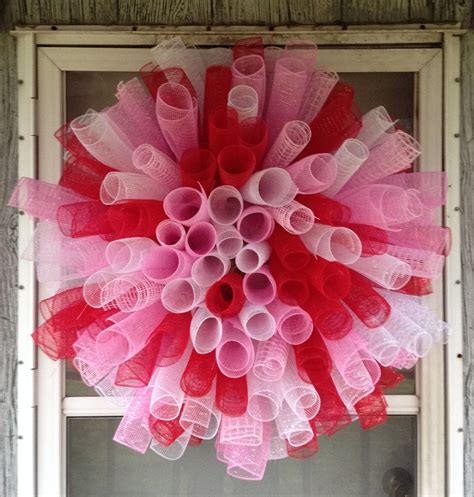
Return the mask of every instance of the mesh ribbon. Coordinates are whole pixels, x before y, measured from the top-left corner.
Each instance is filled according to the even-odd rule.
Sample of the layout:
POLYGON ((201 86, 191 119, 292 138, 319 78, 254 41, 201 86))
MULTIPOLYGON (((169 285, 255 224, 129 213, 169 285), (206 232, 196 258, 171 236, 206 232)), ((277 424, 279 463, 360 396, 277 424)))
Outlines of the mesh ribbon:
POLYGON ((179 222, 168 219, 165 219, 157 225, 155 234, 156 238, 160 245, 181 250, 184 248, 186 233, 184 228, 179 222))
POLYGON ((390 306, 386 300, 373 289, 369 281, 357 273, 351 271, 351 279, 352 285, 349 293, 343 299, 344 303, 349 307, 364 325, 370 328, 377 328, 383 325, 390 315, 390 306))
POLYGON ((314 71, 308 81, 302 104, 297 118, 309 124, 314 120, 322 108, 331 92, 339 79, 338 75, 334 72, 318 71, 314 71))
POLYGON ((157 248, 156 242, 148 238, 138 237, 133 237, 113 241, 108 244, 105 251, 105 256, 109 265, 111 270, 116 273, 124 273, 136 271, 141 269, 143 262, 147 255, 152 249, 157 248))
POLYGON ((383 106, 379 106, 364 114, 362 118, 362 128, 357 136, 358 140, 364 143, 367 147, 371 148, 381 140, 385 139, 387 134, 394 131, 394 124, 387 111, 383 106))
POLYGON ((239 319, 246 333, 253 339, 257 341, 264 341, 269 339, 276 333, 276 322, 273 316, 264 306, 248 303, 246 303, 239 314, 239 319))
POLYGON ((250 373, 247 375, 249 395, 247 413, 253 418, 258 421, 267 422, 274 420, 278 415, 281 403, 283 399, 283 393, 281 389, 276 386, 274 382, 270 382, 257 377, 254 373, 250 373))
POLYGON ((193 344, 194 348, 198 354, 208 354, 216 348, 222 337, 222 322, 220 318, 210 313, 206 307, 204 306, 198 308, 193 315, 190 327, 190 337, 193 344))
POLYGON ((289 351, 289 345, 278 335, 274 335, 271 339, 258 343, 256 350, 256 354, 252 372, 255 376, 261 380, 268 382, 274 382, 279 380, 282 376, 285 369, 289 351))
POLYGON ((313 324, 310 315, 300 307, 288 305, 276 299, 268 306, 268 309, 275 318, 279 336, 286 342, 293 345, 297 345, 306 341, 310 336, 313 331, 313 324))
POLYGON ((380 179, 408 168, 421 153, 421 148, 419 143, 409 135, 399 130, 389 136, 377 146, 371 149, 368 157, 362 165, 346 184, 344 188, 348 190, 368 183, 372 183, 380 179))
POLYGON ((239 121, 249 118, 256 117, 258 112, 258 96, 255 90, 251 86, 243 85, 237 85, 231 89, 228 95, 228 107, 235 109, 238 115, 239 121))
POLYGON ((326 189, 325 194, 329 196, 333 196, 337 194, 357 171, 360 169, 369 156, 369 150, 363 142, 355 139, 347 139, 341 145, 334 155, 334 159, 337 165, 337 174, 334 182, 326 189))
POLYGON ((204 287, 208 287, 228 273, 231 265, 230 260, 220 255, 216 252, 211 252, 210 254, 204 255, 196 259, 193 263, 191 270, 191 277, 200 285, 204 287))
POLYGON ((146 174, 151 178, 162 185, 161 188, 165 187, 171 190, 181 186, 177 164, 167 155, 156 148, 149 144, 143 144, 136 148, 132 156, 133 164, 136 169, 146 174))
POLYGON ((203 149, 191 149, 184 152, 179 163, 181 178, 183 186, 199 189, 200 185, 208 195, 213 189, 215 183, 217 168, 217 162, 215 157, 209 150, 203 149))
POLYGON ((351 276, 348 268, 336 262, 329 262, 321 257, 319 258, 313 258, 307 268, 308 281, 327 299, 336 299, 344 298, 350 293, 352 285, 351 276))
POLYGON ((312 194, 324 191, 327 193, 333 184, 340 170, 336 161, 335 157, 329 154, 315 154, 306 157, 290 165, 287 169, 291 176, 300 193, 305 194, 312 194))
POLYGON ((95 200, 99 200, 100 196, 100 186, 103 180, 108 173, 113 172, 113 169, 91 158, 83 156, 77 157, 70 155, 63 160, 63 171, 58 185, 73 191, 81 196, 95 200))
POLYGON ((180 383, 181 388, 187 396, 196 397, 202 397, 208 394, 210 391, 217 373, 217 366, 214 352, 206 354, 201 354, 194 350, 193 350, 181 378, 180 383))
POLYGON ((224 414, 228 416, 240 416, 246 413, 248 401, 248 389, 246 375, 238 378, 230 378, 218 371, 217 375, 216 392, 216 407, 224 414))
POLYGON ((351 217, 351 210, 345 205, 337 201, 320 194, 315 194, 311 195, 298 195, 296 200, 311 209, 319 223, 323 224, 336 226, 339 225, 346 225, 349 221, 351 217))
POLYGON ((289 233, 283 228, 277 225, 272 234, 268 240, 273 252, 277 257, 282 266, 289 271, 298 271, 306 267, 312 258, 311 254, 306 248, 300 238, 289 233))
POLYGON ((147 277, 156 282, 164 284, 169 282, 176 278, 185 278, 191 275, 192 258, 187 253, 168 246, 156 246, 147 253, 143 259, 141 266, 142 270, 147 277))
POLYGON ((308 79, 308 72, 306 64, 297 57, 294 56, 295 51, 285 51, 277 61, 274 68, 272 85, 268 103, 266 118, 268 122, 273 123, 270 132, 270 143, 273 143, 285 124, 289 121, 296 120, 303 100, 308 79))
POLYGON ((206 305, 210 312, 218 316, 225 317, 229 317, 237 315, 243 307, 245 299, 242 287, 243 279, 238 273, 229 273, 212 285, 207 291, 205 301, 206 299, 206 305))
POLYGON ((210 217, 214 223, 222 225, 230 225, 235 223, 243 212, 243 200, 239 191, 231 185, 224 185, 214 189, 209 196, 209 200, 208 209, 210 217))
POLYGON ((155 181, 145 174, 134 173, 112 172, 107 174, 102 183, 100 193, 100 198, 103 204, 108 205, 114 204, 124 200, 137 199, 147 199, 162 200, 171 189, 155 181))
POLYGON ((156 113, 159 124, 165 139, 177 160, 180 160, 183 154, 186 150, 198 147, 198 115, 197 102, 186 87, 177 83, 169 82, 159 86, 156 99, 156 113))
POLYGON ((55 221, 58 210, 61 206, 82 201, 83 197, 66 188, 26 177, 21 177, 17 183, 8 203, 8 205, 22 210, 34 217, 44 220, 55 221))
POLYGON ((232 86, 245 85, 252 87, 257 94, 259 107, 258 112, 259 118, 262 114, 265 100, 266 84, 265 62, 261 55, 249 54, 235 59, 232 65, 232 86))
POLYGON ((178 313, 188 312, 198 306, 205 298, 205 289, 199 285, 191 278, 177 278, 169 281, 163 289, 161 299, 165 308, 171 312, 178 313))
POLYGON ((216 409, 214 404, 215 400, 216 387, 214 382, 210 391, 205 395, 201 397, 187 397, 184 407, 180 417, 180 424, 186 429, 191 430, 192 434, 200 443, 203 439, 208 440, 214 438, 219 428, 221 419, 221 413, 216 409))
POLYGON ((163 205, 165 213, 170 219, 178 222, 186 226, 190 226, 198 222, 209 220, 207 209, 207 198, 205 194, 189 187, 181 187, 169 193, 164 200, 163 205))
POLYGON ((294 200, 283 206, 279 207, 269 207, 268 210, 271 214, 277 223, 290 233, 296 235, 301 235, 310 231, 314 224, 314 213, 307 207, 295 200, 294 200))
POLYGON ((303 303, 309 298, 309 289, 307 280, 304 274, 288 270, 284 268, 277 257, 271 256, 269 265, 270 270, 276 282, 278 295, 281 300, 288 304, 303 303))
POLYGON ((122 131, 103 113, 99 113, 91 109, 85 114, 74 119, 70 124, 72 130, 85 149, 97 160, 117 170, 133 172, 134 168, 132 162, 133 145, 122 131))
POLYGON ((240 189, 244 200, 254 204, 271 206, 276 207, 285 205, 293 200, 297 192, 297 188, 293 182, 290 174, 282 168, 275 167, 254 173, 250 178, 240 189))
POLYGON ((300 377, 303 381, 310 382, 314 384, 320 383, 328 379, 332 369, 332 362, 325 344, 320 335, 317 331, 314 331, 304 343, 298 344, 293 347, 295 355, 296 366, 300 377))
POLYGON ((313 120, 310 125, 311 131, 311 139, 305 151, 306 154, 310 154, 326 152, 332 152, 338 149, 345 140, 349 138, 355 138, 358 134, 361 128, 361 119, 359 110, 353 101, 354 92, 351 86, 338 82, 334 87, 321 110, 313 120))
POLYGON ((303 151, 310 141, 311 137, 311 131, 308 125, 302 121, 292 120, 283 125, 277 136, 271 141, 272 145, 264 159, 262 168, 281 167, 285 168, 289 166, 299 154, 303 151))
POLYGON ((274 221, 272 216, 265 208, 258 206, 245 207, 237 222, 236 226, 243 240, 250 243, 257 243, 262 242, 270 236, 274 228, 274 221))
POLYGON ((222 184, 229 185, 238 188, 245 184, 254 171, 256 166, 256 159, 252 150, 244 145, 230 145, 221 149, 217 158, 219 176, 222 184))
POLYGON ((239 143, 251 149, 255 156, 256 160, 256 168, 258 169, 260 166, 267 148, 268 142, 268 129, 266 124, 262 119, 258 118, 248 118, 240 122, 238 127, 239 139, 239 143))
POLYGON ((217 237, 216 245, 217 253, 221 256, 230 259, 234 258, 243 246, 243 241, 242 236, 239 232, 234 226, 230 225, 216 225, 217 237))
POLYGON ((226 147, 231 145, 235 145, 239 143, 239 124, 237 112, 233 109, 225 107, 221 107, 213 111, 209 118, 209 148, 216 158, 218 157, 221 150, 226 147))
POLYGON ((260 57, 264 57, 264 48, 263 41, 262 37, 257 36, 255 37, 251 37, 239 40, 237 40, 232 48, 233 59, 236 60, 241 57, 252 55, 259 55, 260 57))
POLYGON ((216 359, 218 367, 223 374, 231 378, 237 378, 245 375, 249 372, 253 365, 255 352, 251 338, 244 332, 239 321, 236 319, 231 320, 224 320, 222 337, 216 349, 216 359))
POLYGON ((277 292, 277 288, 276 283, 268 267, 266 265, 251 273, 245 274, 243 281, 243 289, 245 297, 252 303, 258 305, 267 305, 275 299, 277 292))
POLYGON ((192 257, 200 257, 209 254, 214 249, 217 239, 217 234, 213 224, 206 222, 200 222, 192 225, 188 230, 185 241, 185 251, 192 257))
POLYGON ((158 419, 167 420, 171 420, 175 419, 179 416, 184 400, 185 394, 180 386, 180 381, 189 359, 193 347, 188 344, 184 353, 178 361, 171 365, 164 367, 159 367, 150 381, 150 387, 152 387, 152 394, 150 402, 150 411, 152 415, 158 419))
POLYGON ((271 252, 271 248, 269 244, 265 242, 258 243, 250 243, 244 246, 238 253, 235 259, 236 266, 242 273, 252 273, 259 270, 268 260, 271 252))

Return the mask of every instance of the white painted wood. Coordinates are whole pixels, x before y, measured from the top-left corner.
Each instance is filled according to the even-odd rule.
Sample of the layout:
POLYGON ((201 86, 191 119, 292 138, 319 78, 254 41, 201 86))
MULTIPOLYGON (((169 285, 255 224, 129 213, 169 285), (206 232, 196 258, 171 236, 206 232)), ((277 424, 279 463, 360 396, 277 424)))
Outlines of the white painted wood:
MULTIPOLYGON (((445 495, 445 451, 444 412, 445 408, 444 397, 444 351, 442 345, 435 345, 427 356, 420 361, 418 370, 417 387, 420 398, 420 414, 418 418, 418 496, 423 497, 441 497, 445 495)), ((420 171, 442 171, 442 53, 438 52, 434 58, 419 71, 417 92, 418 106, 418 138, 422 146, 423 151, 418 166, 420 171)), ((442 281, 434 282, 434 292, 430 297, 423 299, 443 318, 443 286, 442 281)))
MULTIPOLYGON (((88 416, 92 417, 103 416, 120 416, 124 414, 125 409, 112 404, 107 398, 99 397, 66 397, 63 402, 63 414, 67 417, 77 417, 88 416)), ((418 398, 414 395, 390 395, 386 397, 388 406, 388 415, 415 415, 419 413, 419 407, 420 403, 418 398)))
POLYGON ((451 229, 452 239, 452 250, 447 260, 445 274, 446 283, 445 290, 446 297, 445 306, 446 318, 453 330, 446 348, 446 400, 448 407, 447 412, 447 497, 462 497, 464 489, 463 430, 464 418, 463 354, 462 285, 463 280, 460 255, 461 241, 460 200, 460 176, 461 172, 459 135, 460 131, 460 37, 446 34, 444 38, 444 164, 449 179, 448 202, 445 211, 445 224, 451 229))
MULTIPOLYGON (((34 497, 36 493, 36 352, 30 333, 36 326, 36 280, 33 262, 20 259, 18 263, 18 315, 22 317, 17 322, 17 332, 18 366, 17 373, 18 395, 18 409, 17 413, 18 435, 17 492, 20 497, 34 497)), ((18 80, 22 81, 18 88, 18 110, 19 114, 18 133, 23 139, 19 141, 18 152, 18 176, 35 177, 36 171, 36 143, 37 139, 35 126, 36 118, 36 51, 34 35, 30 33, 17 41, 18 80)), ((34 231, 34 220, 25 215, 20 215, 18 221, 18 254, 23 253, 34 231)))
MULTIPOLYGON (((441 49, 419 49, 415 50, 394 48, 388 49, 348 49, 344 50, 320 48, 317 67, 326 68, 338 72, 416 72, 420 70, 432 59, 441 53, 441 49)), ((136 71, 152 60, 149 49, 125 48, 103 48, 99 50, 95 48, 63 47, 45 47, 40 49, 49 58, 63 71, 136 71)))
MULTIPOLYGON (((62 406, 63 390, 64 365, 60 362, 54 362, 40 352, 38 359, 38 443, 37 451, 39 467, 38 476, 38 497, 60 497, 65 495, 64 488, 64 474, 65 458, 63 430, 65 421, 61 411, 62 406)), ((62 148, 60 144, 54 137, 54 132, 63 124, 63 103, 64 73, 39 48, 38 53, 38 100, 39 128, 39 179, 50 182, 55 183, 59 180, 62 161, 62 148)), ((39 299, 49 296, 45 287, 40 284, 39 289, 39 299)))

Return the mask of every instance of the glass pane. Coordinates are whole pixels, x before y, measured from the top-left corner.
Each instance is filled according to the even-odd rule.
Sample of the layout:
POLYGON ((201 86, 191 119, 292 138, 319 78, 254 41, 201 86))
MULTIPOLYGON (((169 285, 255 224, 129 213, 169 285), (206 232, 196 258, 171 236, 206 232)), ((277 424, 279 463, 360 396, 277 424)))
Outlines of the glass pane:
POLYGON ((373 497, 415 495, 414 476, 416 472, 416 416, 392 416, 386 424, 364 433, 355 423, 332 437, 320 437, 320 451, 313 459, 303 460, 288 459, 269 462, 264 479, 260 482, 246 482, 227 477, 225 465, 216 461, 213 443, 209 442, 198 447, 190 447, 180 461, 172 462, 164 460, 150 451, 144 456, 115 443, 112 438, 119 420, 112 418, 72 418, 68 419, 67 497, 76 497, 255 497, 269 496, 276 497, 373 497), (384 479, 386 489, 391 488, 391 494, 384 491, 384 479), (397 493, 406 482, 403 492, 397 493))
MULTIPOLYGON (((407 132, 412 133, 414 128, 414 73, 339 73, 342 80, 354 86, 357 101, 363 114, 376 106, 384 105, 390 114, 398 119, 400 124, 407 132)), ((98 110, 115 103, 115 88, 120 81, 131 79, 136 73, 102 72, 66 72, 66 119, 70 120, 84 113, 90 108, 98 110)), ((95 391, 83 385, 78 374, 69 364, 66 373, 66 396, 96 396, 95 391)), ((406 373, 407 380, 396 389, 392 390, 390 394, 415 394, 415 377, 414 370, 406 373)))

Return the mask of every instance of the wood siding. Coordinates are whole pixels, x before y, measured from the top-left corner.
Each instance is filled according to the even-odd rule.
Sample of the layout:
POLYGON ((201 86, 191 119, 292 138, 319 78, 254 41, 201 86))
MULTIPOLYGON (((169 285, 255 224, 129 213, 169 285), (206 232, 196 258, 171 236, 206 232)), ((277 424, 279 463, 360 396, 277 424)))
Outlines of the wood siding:
MULTIPOLYGON (((2 256, 0 262, 0 494, 4 497, 16 497, 16 331, 17 247, 17 218, 13 210, 4 207, 16 179, 17 155, 17 127, 16 92, 17 84, 14 40, 6 33, 17 24, 161 25, 310 25, 459 23, 468 27, 471 3, 467 0, 210 0, 0 0, 0 206, 0 244, 2 256)), ((473 129, 474 89, 474 33, 469 33, 463 40, 462 63, 462 81, 463 113, 461 133, 462 161, 463 268, 464 272, 465 372, 466 399, 465 426, 466 497, 474 494, 474 339, 469 338, 474 331, 474 232, 470 222, 474 217, 474 152, 473 129)))

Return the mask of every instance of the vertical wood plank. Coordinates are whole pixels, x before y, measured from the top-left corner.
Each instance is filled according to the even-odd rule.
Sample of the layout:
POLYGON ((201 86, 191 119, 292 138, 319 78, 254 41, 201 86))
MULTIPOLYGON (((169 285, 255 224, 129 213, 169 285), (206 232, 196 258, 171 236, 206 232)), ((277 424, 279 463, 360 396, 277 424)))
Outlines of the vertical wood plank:
POLYGON ((386 23, 390 24, 405 23, 409 22, 409 0, 342 0, 342 21, 347 24, 382 24, 386 23))
POLYGON ((0 206, 0 244, 2 256, 0 260, 0 496, 16 497, 16 448, 17 444, 16 395, 16 373, 17 369, 16 334, 17 308, 16 296, 17 290, 17 212, 13 209, 4 207, 16 180, 17 168, 17 135, 16 68, 14 40, 6 33, 7 26, 0 27, 0 151, 0 206))
POLYGON ((474 215, 474 148, 473 131, 474 99, 474 32, 471 31, 463 37, 461 53, 461 102, 461 182, 462 248, 461 252, 462 266, 464 273, 463 284, 464 302, 464 370, 465 392, 465 423, 464 428, 465 451, 464 455, 465 469, 465 497, 474 495, 474 348, 474 232, 472 226, 474 215))

